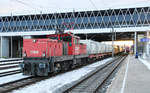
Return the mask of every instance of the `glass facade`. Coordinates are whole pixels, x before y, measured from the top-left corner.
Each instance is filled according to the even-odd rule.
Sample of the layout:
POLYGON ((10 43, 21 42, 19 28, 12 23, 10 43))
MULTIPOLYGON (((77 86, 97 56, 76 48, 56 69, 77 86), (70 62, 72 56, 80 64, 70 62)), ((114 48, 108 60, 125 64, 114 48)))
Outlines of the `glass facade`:
POLYGON ((149 26, 150 22, 150 7, 142 7, 138 8, 134 8, 116 9, 103 10, 95 11, 89 11, 75 12, 61 13, 45 14, 29 15, 11 16, 6 16, 0 17, 0 32, 18 32, 37 31, 46 31, 55 30, 56 28, 60 28, 65 30, 74 29, 95 29, 100 28, 98 29, 106 28, 110 28, 115 27, 113 28, 130 27, 138 27, 149 26))

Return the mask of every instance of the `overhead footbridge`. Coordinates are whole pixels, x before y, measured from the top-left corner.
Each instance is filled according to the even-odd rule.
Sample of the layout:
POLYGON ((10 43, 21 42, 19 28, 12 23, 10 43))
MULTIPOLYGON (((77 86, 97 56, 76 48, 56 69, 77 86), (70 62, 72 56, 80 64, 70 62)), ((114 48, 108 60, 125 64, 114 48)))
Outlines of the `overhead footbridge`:
MULTIPOLYGON (((79 11, 67 12, 57 13, 37 14, 21 15, 1 16, 0 17, 0 57, 6 57, 10 56, 12 57, 18 54, 21 54, 21 50, 23 36, 28 35, 32 36, 52 34, 55 33, 55 32, 57 28, 62 29, 67 32, 67 31, 71 31, 75 34, 77 34, 85 36, 85 34, 92 34, 90 38, 91 38, 98 41, 102 41, 103 40, 98 40, 96 39, 101 39, 105 40, 109 38, 110 39, 111 34, 112 36, 113 28, 117 35, 118 39, 120 39, 120 40, 125 38, 134 40, 135 44, 135 48, 139 31, 144 33, 147 32, 147 37, 149 36, 150 22, 150 7, 136 7, 134 8, 129 8, 111 9, 103 10, 83 11, 79 11), (101 38, 96 38, 96 36, 101 36, 101 38), (102 35, 106 33, 109 33, 105 35, 102 35), (4 47, 7 46, 9 47, 4 47)), ((134 47, 135 51, 136 53, 136 47, 135 49, 134 47)))
POLYGON ((79 33, 110 33, 111 28, 116 28, 114 29, 118 32, 121 32, 142 31, 140 30, 144 31, 149 30, 150 18, 150 7, 139 7, 135 8, 131 8, 113 9, 104 10, 86 11, 78 11, 62 13, 41 14, 27 15, 23 15, 1 16, 0 19, 0 30, 1 36, 23 35, 40 35, 54 33, 57 27, 58 28, 64 29, 66 31, 71 31, 78 34, 79 33), (12 34, 7 34, 10 33, 12 34))

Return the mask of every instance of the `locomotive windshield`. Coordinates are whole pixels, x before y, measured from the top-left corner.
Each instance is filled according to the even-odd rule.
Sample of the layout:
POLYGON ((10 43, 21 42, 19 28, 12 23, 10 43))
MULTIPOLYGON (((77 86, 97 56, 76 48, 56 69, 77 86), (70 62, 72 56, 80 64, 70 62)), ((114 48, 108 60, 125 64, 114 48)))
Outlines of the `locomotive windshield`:
POLYGON ((49 37, 50 39, 54 39, 58 40, 58 37, 49 37))
POLYGON ((72 35, 68 34, 54 34, 52 35, 48 35, 48 38, 52 39, 59 40, 67 42, 72 42, 72 35))
POLYGON ((71 42, 72 41, 72 37, 70 36, 65 36, 63 37, 59 37, 61 38, 59 39, 67 42, 71 42))

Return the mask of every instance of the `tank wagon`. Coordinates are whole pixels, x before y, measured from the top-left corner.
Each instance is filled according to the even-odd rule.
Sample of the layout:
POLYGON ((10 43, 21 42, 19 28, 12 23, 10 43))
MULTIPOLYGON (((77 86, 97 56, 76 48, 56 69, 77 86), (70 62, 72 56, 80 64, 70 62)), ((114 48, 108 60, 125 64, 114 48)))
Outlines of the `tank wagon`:
POLYGON ((22 72, 24 75, 41 76, 48 76, 49 73, 52 73, 66 70, 77 67, 78 66, 86 64, 93 61, 90 60, 97 60, 111 55, 112 47, 111 45, 104 44, 90 40, 80 40, 80 38, 76 36, 71 33, 58 33, 56 34, 49 35, 45 38, 38 38, 24 39, 23 42, 23 56, 24 62, 20 65, 21 67, 22 72))

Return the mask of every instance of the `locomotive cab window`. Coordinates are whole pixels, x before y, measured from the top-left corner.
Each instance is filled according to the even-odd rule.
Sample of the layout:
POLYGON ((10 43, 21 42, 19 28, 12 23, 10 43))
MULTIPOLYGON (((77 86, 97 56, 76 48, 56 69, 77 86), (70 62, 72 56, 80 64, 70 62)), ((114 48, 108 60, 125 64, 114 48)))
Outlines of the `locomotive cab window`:
POLYGON ((74 38, 74 44, 77 44, 75 45, 79 44, 79 39, 78 38, 74 38))
POLYGON ((61 39, 60 40, 66 41, 67 42, 71 42, 72 41, 72 37, 70 36, 64 36, 59 38, 61 39))
POLYGON ((50 37, 48 38, 58 40, 58 37, 50 37))

